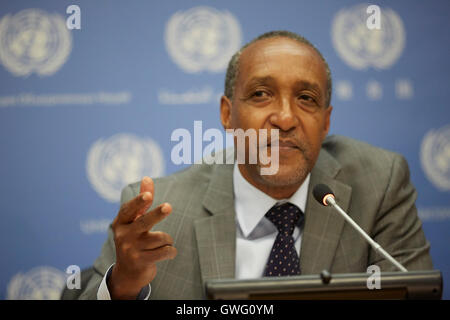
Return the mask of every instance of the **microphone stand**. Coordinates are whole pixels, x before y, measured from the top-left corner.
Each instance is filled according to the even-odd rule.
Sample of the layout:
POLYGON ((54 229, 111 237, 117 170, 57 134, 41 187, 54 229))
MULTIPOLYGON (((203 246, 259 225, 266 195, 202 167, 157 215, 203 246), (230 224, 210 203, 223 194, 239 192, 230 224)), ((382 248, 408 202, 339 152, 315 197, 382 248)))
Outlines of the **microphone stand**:
POLYGON ((403 272, 407 272, 407 269, 396 260, 388 253, 376 242, 355 222, 349 217, 347 213, 338 206, 332 194, 328 194, 324 200, 328 204, 332 206, 342 215, 344 219, 354 227, 369 243, 374 249, 377 252, 387 259, 401 271, 403 272))

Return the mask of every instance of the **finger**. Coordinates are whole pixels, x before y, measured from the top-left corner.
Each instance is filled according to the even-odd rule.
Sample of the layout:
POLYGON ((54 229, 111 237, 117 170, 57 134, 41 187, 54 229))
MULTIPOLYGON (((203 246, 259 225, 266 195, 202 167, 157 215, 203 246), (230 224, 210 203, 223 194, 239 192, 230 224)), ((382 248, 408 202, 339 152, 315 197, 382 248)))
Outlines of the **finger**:
POLYGON ((140 193, 147 192, 154 194, 154 185, 153 181, 150 177, 146 176, 141 180, 140 187, 140 193))
POLYGON ((117 218, 117 222, 120 224, 125 224, 133 222, 136 218, 143 214, 152 204, 153 196, 150 192, 145 192, 140 194, 123 205, 119 211, 117 218))
POLYGON ((168 245, 155 249, 143 251, 143 255, 149 264, 150 263, 154 263, 160 261, 166 260, 173 259, 175 258, 177 254, 177 250, 175 247, 168 245))
POLYGON ((165 218, 171 213, 172 209, 171 205, 168 203, 163 203, 153 210, 143 215, 134 222, 136 226, 138 232, 146 232, 151 230, 154 226, 165 218))
MULTIPOLYGON (((141 180, 140 187, 140 193, 149 192, 150 192, 152 196, 152 200, 153 200, 154 190, 154 185, 153 181, 150 177, 146 176, 141 180)), ((150 202, 138 211, 134 219, 135 220, 144 214, 148 209, 151 205, 153 201, 150 201, 150 202)))
POLYGON ((154 232, 151 232, 143 233, 141 237, 140 236, 141 244, 141 250, 149 250, 154 249, 165 246, 166 245, 173 245, 173 241, 172 237, 168 234, 164 232, 158 231, 154 232))

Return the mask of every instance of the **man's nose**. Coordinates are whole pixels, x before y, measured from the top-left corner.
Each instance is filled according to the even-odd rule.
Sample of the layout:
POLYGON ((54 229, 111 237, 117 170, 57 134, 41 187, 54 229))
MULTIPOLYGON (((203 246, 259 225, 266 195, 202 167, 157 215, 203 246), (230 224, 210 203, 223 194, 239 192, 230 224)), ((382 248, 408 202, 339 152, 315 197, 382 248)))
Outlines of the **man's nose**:
POLYGON ((298 119, 295 114, 293 109, 295 106, 293 102, 288 98, 283 98, 280 102, 276 107, 276 109, 269 119, 272 125, 278 128, 282 131, 288 131, 294 128, 299 125, 298 119))

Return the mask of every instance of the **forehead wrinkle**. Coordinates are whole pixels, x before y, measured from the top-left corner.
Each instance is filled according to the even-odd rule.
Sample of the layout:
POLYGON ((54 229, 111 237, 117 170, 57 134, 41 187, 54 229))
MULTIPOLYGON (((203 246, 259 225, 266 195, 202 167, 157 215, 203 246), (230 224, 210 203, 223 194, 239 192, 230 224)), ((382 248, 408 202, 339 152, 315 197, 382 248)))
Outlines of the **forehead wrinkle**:
POLYGON ((266 82, 269 80, 273 80, 273 77, 271 75, 269 63, 268 63, 266 55, 264 51, 260 52, 259 52, 263 56, 259 59, 263 61, 261 61, 250 63, 253 60, 258 59, 257 54, 258 56, 258 52, 254 52, 250 51, 248 59, 250 61, 246 64, 250 65, 246 68, 249 74, 251 74, 254 69, 258 70, 257 74, 269 74, 266 76, 259 76, 257 75, 249 79, 245 84, 246 85, 252 81, 253 79, 257 79, 261 81, 261 82, 265 81, 266 82))
POLYGON ((270 75, 268 76, 256 76, 251 78, 245 83, 244 87, 247 87, 253 85, 261 85, 269 83, 273 83, 275 79, 271 76, 270 75))
POLYGON ((299 87, 305 87, 305 88, 321 92, 320 87, 316 82, 312 82, 307 80, 299 80, 297 81, 296 81, 295 85, 299 87))
MULTIPOLYGON (((305 59, 301 62, 302 66, 302 77, 308 78, 312 75, 317 75, 317 71, 316 68, 323 69, 319 78, 326 77, 325 66, 319 65, 319 61, 322 63, 319 55, 312 49, 306 45, 302 44, 290 39, 280 38, 274 38, 272 39, 265 39, 254 43, 248 47, 242 52, 238 75, 238 77, 241 77, 243 72, 247 74, 255 73, 255 77, 267 78, 270 77, 271 71, 270 72, 271 66, 270 62, 271 56, 282 55, 288 55, 293 58, 305 59), (254 60, 260 60, 255 62, 254 60)), ((241 82, 242 86, 245 87, 252 82, 253 77, 250 79, 241 79, 246 82, 241 82)), ((326 93, 322 91, 319 86, 318 90, 323 97, 326 93)), ((277 80, 272 78, 273 82, 277 80)))

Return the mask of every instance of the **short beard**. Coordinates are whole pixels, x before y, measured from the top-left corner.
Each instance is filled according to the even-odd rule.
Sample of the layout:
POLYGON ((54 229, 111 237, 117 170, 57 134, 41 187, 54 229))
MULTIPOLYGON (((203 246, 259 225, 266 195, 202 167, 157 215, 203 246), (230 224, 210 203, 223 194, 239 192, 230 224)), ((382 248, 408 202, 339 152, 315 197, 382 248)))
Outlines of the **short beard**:
MULTIPOLYGON (((313 150, 309 144, 303 140, 296 139, 296 144, 300 152, 300 157, 292 166, 292 170, 284 170, 288 166, 284 164, 282 156, 278 157, 278 165, 274 166, 279 170, 274 174, 269 174, 263 175, 262 171, 263 168, 271 170, 272 163, 264 164, 260 162, 261 158, 258 154, 255 158, 257 163, 253 164, 249 163, 249 149, 247 144, 245 152, 245 163, 238 162, 239 165, 243 165, 245 167, 243 175, 249 178, 245 178, 253 184, 253 185, 267 193, 264 189, 273 190, 291 189, 293 187, 299 188, 313 168, 318 156, 314 154, 313 150)), ((272 155, 270 151, 268 155, 266 152, 267 158, 268 156, 272 162, 272 155)), ((234 151, 235 161, 237 160, 236 155, 237 155, 236 146, 234 151)))
MULTIPOLYGON (((277 173, 273 175, 259 175, 259 179, 264 185, 276 187, 283 187, 297 185, 301 185, 311 171, 314 165, 313 156, 305 150, 309 150, 305 145, 301 145, 300 150, 303 157, 298 164, 299 165, 294 171, 283 173, 283 167, 280 163, 279 168, 277 173)), ((256 164, 256 171, 260 173, 262 167, 260 163, 256 164)))

